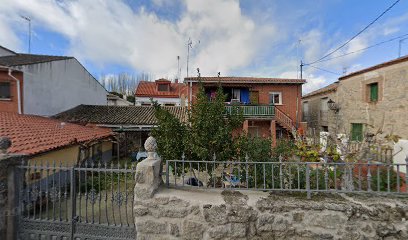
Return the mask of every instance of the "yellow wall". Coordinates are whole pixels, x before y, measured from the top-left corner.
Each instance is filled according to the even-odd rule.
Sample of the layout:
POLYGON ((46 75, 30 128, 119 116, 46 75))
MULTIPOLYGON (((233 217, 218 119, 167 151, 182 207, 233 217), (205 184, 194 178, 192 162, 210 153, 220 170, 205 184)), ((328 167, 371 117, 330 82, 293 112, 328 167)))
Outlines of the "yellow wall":
POLYGON ((35 162, 38 165, 46 165, 48 160, 51 167, 53 165, 53 161, 57 162, 56 163, 56 166, 59 166, 60 162, 61 162, 63 166, 72 166, 76 164, 78 156, 79 147, 80 146, 77 145, 69 147, 58 150, 48 152, 32 158, 29 161, 30 165, 34 165, 35 162))
MULTIPOLYGON (((62 167, 71 167, 76 165, 78 156, 79 145, 74 145, 74 146, 52 151, 33 157, 29 159, 29 163, 32 167, 33 165, 42 166, 47 166, 47 162, 50 167, 54 166, 54 160, 55 162, 55 166, 58 167, 62 164, 62 167)), ((102 156, 104 152, 112 151, 112 142, 102 142, 102 156)), ((30 177, 34 172, 33 170, 29 170, 31 171, 26 173, 27 180, 31 178, 30 177)), ((47 176, 46 170, 43 170, 41 176, 42 179, 47 176)), ((49 174, 54 173, 54 171, 50 169, 49 174)), ((37 171, 39 175, 40 170, 37 170, 37 171)), ((92 155, 88 156, 92 158, 92 155)), ((58 172, 58 168, 57 170, 55 172, 58 172)), ((91 155, 91 150, 90 153, 91 155)))

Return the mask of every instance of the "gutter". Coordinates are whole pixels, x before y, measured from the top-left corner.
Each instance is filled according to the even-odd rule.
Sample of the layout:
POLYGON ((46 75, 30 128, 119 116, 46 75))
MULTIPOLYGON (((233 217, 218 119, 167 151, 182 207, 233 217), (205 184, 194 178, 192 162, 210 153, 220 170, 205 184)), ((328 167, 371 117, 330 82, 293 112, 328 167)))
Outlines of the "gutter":
POLYGON ((20 80, 16 78, 16 77, 12 75, 12 70, 10 67, 8 70, 8 75, 17 82, 17 92, 18 108, 18 114, 22 114, 21 100, 20 89, 20 80))

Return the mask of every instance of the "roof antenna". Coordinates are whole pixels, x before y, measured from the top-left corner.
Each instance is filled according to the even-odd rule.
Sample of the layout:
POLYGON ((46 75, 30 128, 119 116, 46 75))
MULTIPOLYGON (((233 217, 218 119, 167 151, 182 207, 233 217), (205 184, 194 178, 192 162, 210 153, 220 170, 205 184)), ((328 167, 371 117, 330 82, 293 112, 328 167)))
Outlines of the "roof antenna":
POLYGON ((201 77, 200 70, 198 67, 197 70, 198 77, 201 77))
POLYGON ((220 77, 220 72, 218 72, 218 77, 220 77))
POLYGON ((21 15, 19 16, 28 22, 28 37, 29 35, 28 40, 28 52, 30 55, 31 51, 31 18, 21 15))

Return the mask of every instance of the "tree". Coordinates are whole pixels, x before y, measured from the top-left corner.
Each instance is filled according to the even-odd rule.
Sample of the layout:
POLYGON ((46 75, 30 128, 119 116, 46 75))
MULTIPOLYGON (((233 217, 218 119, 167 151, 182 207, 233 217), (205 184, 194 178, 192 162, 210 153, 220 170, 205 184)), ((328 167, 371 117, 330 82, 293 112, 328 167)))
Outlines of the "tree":
POLYGON ((215 99, 211 100, 205 95, 204 89, 200 82, 196 101, 192 106, 191 110, 188 114, 188 119, 187 123, 182 123, 170 113, 156 103, 154 103, 156 116, 158 120, 158 127, 153 130, 153 134, 156 138, 159 146, 158 151, 161 156, 165 159, 179 159, 183 152, 189 159, 202 160, 211 160, 214 154, 217 156, 217 160, 231 160, 236 154, 233 131, 242 125, 243 119, 242 115, 236 107, 230 114, 226 114, 224 104, 225 96, 220 85, 218 88, 215 99))

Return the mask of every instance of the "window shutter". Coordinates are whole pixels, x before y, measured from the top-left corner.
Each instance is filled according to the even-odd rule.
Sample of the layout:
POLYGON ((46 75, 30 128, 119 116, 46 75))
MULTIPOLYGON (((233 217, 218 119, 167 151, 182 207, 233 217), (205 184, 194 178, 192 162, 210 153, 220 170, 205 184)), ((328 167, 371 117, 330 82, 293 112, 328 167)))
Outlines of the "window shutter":
POLYGON ((375 84, 371 84, 370 87, 370 101, 373 102, 379 101, 378 100, 378 83, 373 83, 375 84))
POLYGON ((352 141, 362 141, 363 137, 363 125, 360 123, 352 123, 352 127, 351 138, 352 141))

